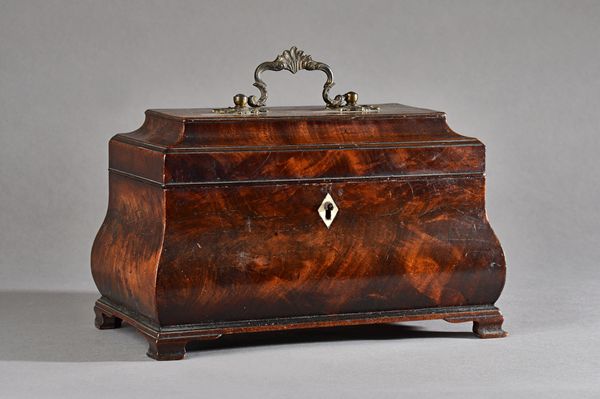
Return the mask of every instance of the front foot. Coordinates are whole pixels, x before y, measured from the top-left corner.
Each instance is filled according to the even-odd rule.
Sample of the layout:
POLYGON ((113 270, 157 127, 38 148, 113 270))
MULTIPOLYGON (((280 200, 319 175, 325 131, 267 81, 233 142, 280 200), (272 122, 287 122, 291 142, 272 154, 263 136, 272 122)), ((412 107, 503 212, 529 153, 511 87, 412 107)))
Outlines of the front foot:
POLYGON ((473 330, 474 334, 480 338, 500 338, 505 337, 509 334, 502 329, 502 325, 504 320, 500 313, 497 317, 481 319, 477 319, 473 321, 473 330))
POLYGON ((187 342, 185 341, 170 340, 166 341, 162 340, 158 340, 150 337, 146 337, 149 344, 147 356, 156 360, 180 360, 184 358, 186 351, 185 347, 187 342))
POLYGON ((502 326, 504 319, 499 310, 495 309, 495 310, 481 314, 467 314, 449 317, 445 318, 445 320, 452 323, 473 322, 473 333, 480 338, 500 338, 505 337, 509 334, 502 329, 502 326))

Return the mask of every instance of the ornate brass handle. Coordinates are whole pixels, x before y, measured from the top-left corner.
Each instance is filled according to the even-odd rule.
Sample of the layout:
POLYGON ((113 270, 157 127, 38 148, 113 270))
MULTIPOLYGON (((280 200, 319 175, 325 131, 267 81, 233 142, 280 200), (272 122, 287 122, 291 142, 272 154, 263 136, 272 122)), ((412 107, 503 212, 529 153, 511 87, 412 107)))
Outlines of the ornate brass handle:
POLYGON ((274 61, 269 61, 261 63, 256 69, 254 75, 255 82, 253 85, 259 89, 260 93, 260 99, 253 95, 248 98, 248 104, 253 107, 265 107, 268 95, 266 83, 261 79, 261 75, 265 70, 276 71, 287 70, 293 74, 303 69, 308 71, 319 70, 326 74, 327 79, 323 87, 322 98, 329 108, 337 108, 346 105, 356 105, 357 94, 353 92, 349 92, 344 95, 337 95, 331 100, 329 93, 330 89, 335 85, 332 70, 327 64, 320 62, 314 61, 311 56, 294 46, 276 57, 274 61))
POLYGON ((379 108, 372 106, 357 106, 358 94, 352 91, 348 92, 343 95, 337 95, 332 99, 329 95, 330 89, 335 85, 332 70, 327 64, 320 62, 314 61, 311 56, 294 46, 276 57, 274 61, 269 61, 259 64, 254 73, 255 84, 253 84, 260 92, 260 97, 253 95, 249 97, 243 94, 238 94, 234 96, 234 107, 228 108, 215 109, 214 112, 222 113, 255 114, 262 112, 266 112, 265 108, 268 96, 266 83, 262 80, 261 75, 265 70, 276 71, 286 70, 294 74, 300 70, 306 70, 310 71, 317 70, 324 72, 327 78, 322 90, 322 97, 328 108, 343 111, 355 111, 366 112, 377 111, 379 108), (249 110, 248 105, 253 108, 249 110))

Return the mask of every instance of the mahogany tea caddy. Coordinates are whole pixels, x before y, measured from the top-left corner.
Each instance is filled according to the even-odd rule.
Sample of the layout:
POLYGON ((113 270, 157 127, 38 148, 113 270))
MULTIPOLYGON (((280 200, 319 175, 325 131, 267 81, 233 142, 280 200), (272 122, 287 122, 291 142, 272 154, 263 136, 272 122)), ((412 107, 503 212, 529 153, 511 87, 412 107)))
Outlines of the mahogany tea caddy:
POLYGON ((330 97, 333 80, 331 69, 294 47, 255 69, 255 84, 261 96, 235 95, 233 108, 148 110, 144 124, 133 133, 115 135, 109 142, 109 201, 107 215, 95 239, 91 258, 93 278, 102 296, 95 304, 96 326, 101 329, 118 328, 123 320, 135 328, 149 341, 148 355, 159 360, 183 359, 187 342, 215 339, 225 334, 436 319, 452 322, 473 322, 473 332, 481 338, 504 337, 502 314, 494 305, 504 287, 506 268, 502 249, 485 215, 485 147, 479 140, 457 134, 448 127, 444 113, 397 104, 359 105, 356 92, 330 97), (266 107, 267 88, 261 76, 267 70, 296 72, 303 69, 323 71, 327 78, 322 92, 325 106, 301 107, 266 107))

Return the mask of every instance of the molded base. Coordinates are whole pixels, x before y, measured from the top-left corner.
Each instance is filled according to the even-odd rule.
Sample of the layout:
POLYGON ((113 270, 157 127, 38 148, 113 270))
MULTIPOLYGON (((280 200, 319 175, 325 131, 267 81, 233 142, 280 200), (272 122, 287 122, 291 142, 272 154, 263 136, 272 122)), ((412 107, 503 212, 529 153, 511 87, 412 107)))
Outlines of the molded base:
POLYGON ((103 297, 96 302, 94 309, 96 316, 95 326, 100 329, 119 328, 122 320, 132 326, 145 336, 149 344, 147 355, 157 360, 178 360, 184 358, 186 344, 193 341, 218 339, 224 334, 230 334, 269 331, 311 328, 399 322, 438 319, 443 319, 451 323, 473 322, 473 331, 479 338, 500 338, 508 335, 501 328, 504 319, 498 308, 492 305, 484 305, 392 311, 355 313, 281 318, 232 322, 223 322, 207 324, 182 325, 162 327, 144 317, 133 313, 112 303, 107 298, 103 297))

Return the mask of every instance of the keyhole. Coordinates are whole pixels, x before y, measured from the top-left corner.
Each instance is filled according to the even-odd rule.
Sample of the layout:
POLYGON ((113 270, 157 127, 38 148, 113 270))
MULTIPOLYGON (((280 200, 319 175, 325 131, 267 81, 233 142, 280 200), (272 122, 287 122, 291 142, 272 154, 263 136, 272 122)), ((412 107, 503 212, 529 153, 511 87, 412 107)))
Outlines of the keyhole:
POLYGON ((332 203, 328 202, 327 202, 324 207, 325 209, 325 219, 327 220, 331 220, 331 218, 332 210, 334 209, 334 205, 332 203))

